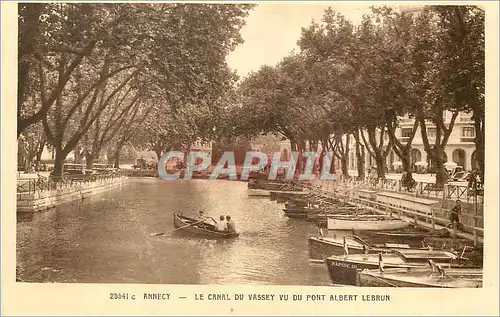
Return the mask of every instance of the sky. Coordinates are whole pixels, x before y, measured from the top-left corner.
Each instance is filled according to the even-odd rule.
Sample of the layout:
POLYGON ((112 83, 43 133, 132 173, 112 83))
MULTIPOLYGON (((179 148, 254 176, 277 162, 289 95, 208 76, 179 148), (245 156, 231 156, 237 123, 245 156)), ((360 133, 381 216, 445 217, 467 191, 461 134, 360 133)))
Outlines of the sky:
POLYGON ((356 24, 360 23, 363 14, 371 12, 369 6, 373 4, 327 2, 313 3, 261 3, 252 10, 247 20, 246 26, 240 31, 245 43, 239 46, 226 58, 230 67, 236 70, 240 77, 245 77, 250 71, 256 71, 263 65, 275 65, 293 50, 300 51, 296 44, 300 37, 302 27, 307 27, 313 19, 320 22, 324 11, 329 7, 345 16, 356 24))

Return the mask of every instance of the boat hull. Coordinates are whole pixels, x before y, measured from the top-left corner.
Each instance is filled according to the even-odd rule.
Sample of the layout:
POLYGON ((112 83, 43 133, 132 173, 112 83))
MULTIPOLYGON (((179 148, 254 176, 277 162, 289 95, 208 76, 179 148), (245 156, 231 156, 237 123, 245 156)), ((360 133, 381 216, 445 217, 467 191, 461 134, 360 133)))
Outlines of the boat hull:
MULTIPOLYGON (((345 253, 343 242, 341 239, 328 239, 317 237, 309 237, 309 257, 311 261, 316 262, 324 262, 324 259, 330 256, 335 255, 341 255, 345 253)), ((347 238, 346 242, 349 254, 363 254, 363 245, 347 238)))
MULTIPOLYGON (((357 275, 358 271, 366 269, 371 270, 378 268, 378 264, 366 262, 355 262, 349 261, 346 256, 345 260, 340 259, 340 257, 330 257, 325 259, 328 270, 331 280, 334 284, 338 284, 347 285, 357 286, 358 282, 358 278, 357 275)), ((424 265, 412 264, 387 263, 383 265, 386 268, 405 268, 418 266, 422 266, 424 265)))
POLYGON ((247 196, 260 197, 270 197, 271 194, 269 190, 255 189, 248 189, 247 194, 249 195, 247 196))
POLYGON ((327 228, 330 230, 347 230, 368 231, 383 230, 385 231, 402 229, 410 225, 409 223, 400 219, 386 220, 364 219, 355 220, 355 218, 351 219, 345 218, 339 218, 329 217, 327 221, 327 228))
POLYGON ((366 269, 371 270, 379 268, 381 257, 384 269, 397 268, 403 269, 419 267, 429 267, 429 259, 441 265, 450 267, 457 258, 455 254, 445 251, 439 251, 419 249, 390 249, 384 255, 382 251, 378 254, 374 253, 364 254, 350 254, 346 256, 330 256, 325 260, 333 283, 340 284, 357 285, 357 271, 366 269))
POLYGON ((292 218, 309 218, 309 216, 315 214, 319 213, 323 210, 322 209, 312 208, 296 208, 290 207, 282 210, 284 211, 284 212, 287 217, 292 218))
POLYGON ((186 226, 192 223, 200 221, 196 219, 174 214, 174 228, 179 229, 179 231, 185 232, 196 235, 211 239, 224 239, 235 238, 239 236, 239 233, 230 233, 220 232, 216 231, 215 226, 204 222, 196 225, 186 226))
POLYGON ((447 274, 443 276, 427 267, 422 268, 400 269, 387 269, 382 272, 375 270, 359 271, 357 278, 357 286, 364 287, 414 287, 437 288, 475 288, 482 287, 482 270, 474 269, 445 270, 447 274))

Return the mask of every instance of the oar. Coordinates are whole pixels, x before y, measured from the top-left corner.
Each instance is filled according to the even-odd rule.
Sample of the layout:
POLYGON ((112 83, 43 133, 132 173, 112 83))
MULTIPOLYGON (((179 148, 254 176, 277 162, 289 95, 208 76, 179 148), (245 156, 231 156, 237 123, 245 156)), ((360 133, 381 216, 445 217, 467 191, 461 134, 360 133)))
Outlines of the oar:
POLYGON ((158 236, 168 234, 178 230, 184 229, 184 228, 192 226, 205 221, 209 217, 205 217, 205 218, 197 222, 192 223, 175 229, 166 232, 154 233, 150 235, 152 236, 158 236))

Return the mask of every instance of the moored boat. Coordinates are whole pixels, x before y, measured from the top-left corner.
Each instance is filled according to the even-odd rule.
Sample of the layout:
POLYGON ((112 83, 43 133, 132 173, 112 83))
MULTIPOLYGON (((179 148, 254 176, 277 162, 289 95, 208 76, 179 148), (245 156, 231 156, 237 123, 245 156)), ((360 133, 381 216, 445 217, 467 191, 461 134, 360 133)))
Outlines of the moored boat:
POLYGON ((483 274, 481 268, 451 268, 447 269, 438 267, 431 264, 431 267, 408 268, 400 269, 402 268, 379 269, 358 271, 357 276, 357 286, 366 287, 415 287, 438 288, 475 288, 482 287, 483 274))
POLYGON ((385 268, 407 268, 428 266, 430 259, 441 265, 452 266, 458 255, 445 251, 422 250, 412 249, 408 250, 393 250, 389 253, 384 254, 380 253, 362 254, 352 254, 340 256, 334 255, 327 258, 325 260, 332 282, 336 284, 357 285, 357 271, 366 269, 370 270, 379 268, 381 265, 385 268))
POLYGON ((323 208, 307 207, 287 207, 289 208, 283 209, 283 210, 286 216, 290 218, 308 218, 309 215, 320 213, 325 210, 321 209, 323 208))
POLYGON ((327 228, 330 230, 360 230, 358 231, 367 230, 395 230, 404 228, 409 226, 409 222, 396 218, 388 216, 378 215, 360 215, 356 216, 336 215, 329 215, 327 222, 327 228))
POLYGON ((413 248, 417 248, 417 245, 394 243, 387 242, 382 244, 372 244, 365 240, 364 240, 357 236, 345 237, 345 242, 343 237, 323 237, 309 237, 309 255, 310 261, 318 263, 323 263, 325 258, 334 255, 341 255, 346 253, 346 247, 348 255, 349 254, 379 253, 380 252, 386 253, 400 249, 407 250, 413 248))
POLYGON ((235 232, 225 232, 217 231, 215 225, 207 223, 201 219, 196 219, 177 214, 174 213, 174 228, 178 229, 181 231, 187 232, 205 237, 206 238, 212 238, 216 239, 223 238, 234 238, 239 236, 239 233, 235 232))
POLYGON ((330 208, 323 210, 325 211, 315 213, 311 213, 306 216, 309 221, 315 221, 319 227, 327 228, 328 216, 333 215, 343 215, 347 216, 352 215, 375 215, 375 213, 368 209, 363 209, 348 207, 338 207, 334 208, 330 208))
POLYGON ((248 189, 247 192, 248 196, 259 197, 269 197, 270 195, 270 191, 266 190, 258 189, 248 189))

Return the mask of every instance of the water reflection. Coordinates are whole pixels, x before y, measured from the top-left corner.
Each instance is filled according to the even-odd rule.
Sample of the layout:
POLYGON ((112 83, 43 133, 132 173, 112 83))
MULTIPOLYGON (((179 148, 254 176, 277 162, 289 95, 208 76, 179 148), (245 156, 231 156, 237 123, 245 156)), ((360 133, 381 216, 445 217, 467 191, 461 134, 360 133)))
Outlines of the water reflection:
POLYGON ((316 226, 306 221, 289 219, 282 214, 283 205, 265 198, 248 198, 246 183, 229 181, 192 180, 170 181, 146 179, 134 180, 128 186, 80 201, 60 206, 53 210, 18 219, 17 237, 18 277, 23 281, 47 282, 205 284, 329 285, 329 280, 325 267, 308 263, 307 237, 318 234, 316 226), (217 219, 221 215, 231 215, 240 234, 238 238, 230 240, 209 240, 177 231, 161 236, 150 236, 155 232, 166 232, 173 229, 173 213, 182 213, 188 216, 196 216, 201 209, 206 215, 217 219))

